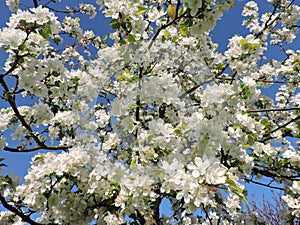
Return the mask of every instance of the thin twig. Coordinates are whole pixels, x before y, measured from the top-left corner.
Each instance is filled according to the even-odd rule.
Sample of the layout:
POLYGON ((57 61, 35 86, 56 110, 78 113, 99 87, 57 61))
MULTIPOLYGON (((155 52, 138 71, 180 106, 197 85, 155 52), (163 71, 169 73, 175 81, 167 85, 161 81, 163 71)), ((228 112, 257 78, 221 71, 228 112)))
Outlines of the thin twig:
POLYGON ((273 186, 259 182, 253 180, 251 179, 245 178, 244 179, 246 182, 250 182, 258 185, 270 188, 279 190, 284 191, 284 188, 276 187, 278 186, 273 186))
POLYGON ((270 139, 271 138, 266 136, 268 136, 273 133, 274 133, 282 128, 283 128, 292 123, 293 122, 298 121, 296 120, 300 119, 300 116, 299 116, 295 117, 295 118, 291 120, 286 123, 279 126, 273 130, 272 130, 263 136, 267 138, 264 139, 260 141, 262 142, 266 141, 270 139))
POLYGON ((185 16, 186 12, 183 13, 183 14, 178 17, 177 17, 173 20, 172 20, 168 23, 164 25, 161 26, 157 31, 153 38, 152 38, 148 47, 148 50, 150 50, 154 42, 158 36, 160 32, 168 27, 178 21, 183 17, 185 16))

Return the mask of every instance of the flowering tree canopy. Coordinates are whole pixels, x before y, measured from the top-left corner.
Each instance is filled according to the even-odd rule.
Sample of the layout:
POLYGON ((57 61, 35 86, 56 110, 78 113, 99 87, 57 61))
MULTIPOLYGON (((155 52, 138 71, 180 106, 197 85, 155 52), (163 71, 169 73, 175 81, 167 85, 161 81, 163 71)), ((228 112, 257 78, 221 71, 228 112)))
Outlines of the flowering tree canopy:
POLYGON ((292 47, 299 27, 300 9, 295 0, 264 0, 270 7, 270 12, 261 12, 256 1, 246 2, 242 14, 248 34, 244 36, 237 34, 229 39, 227 50, 221 53, 211 37, 217 21, 222 18, 223 13, 234 7, 234 0, 98 0, 89 4, 71 5, 65 8, 66 3, 55 0, 24 2, 17 0, 5 0, 12 13, 6 26, 0 29, 0 51, 6 58, 0 72, 1 98, 0 121, 0 150, 10 152, 36 152, 23 182, 12 175, 1 172, 0 202, 7 210, 0 213, 0 224, 183 224, 259 224, 254 215, 248 216, 241 205, 246 204, 247 183, 254 183, 283 191, 282 199, 288 208, 282 211, 282 216, 290 223, 300 217, 300 155, 299 151, 300 125, 300 51, 292 47), (113 31, 105 36, 98 36, 95 31, 85 30, 80 21, 80 14, 87 14, 92 19, 98 12, 108 17, 113 31), (165 200, 170 202, 172 214, 168 216, 161 213, 161 203, 165 200), (273 47, 282 52, 283 57, 278 57, 269 52, 273 47), (268 88, 277 91, 274 98, 266 95, 268 88))

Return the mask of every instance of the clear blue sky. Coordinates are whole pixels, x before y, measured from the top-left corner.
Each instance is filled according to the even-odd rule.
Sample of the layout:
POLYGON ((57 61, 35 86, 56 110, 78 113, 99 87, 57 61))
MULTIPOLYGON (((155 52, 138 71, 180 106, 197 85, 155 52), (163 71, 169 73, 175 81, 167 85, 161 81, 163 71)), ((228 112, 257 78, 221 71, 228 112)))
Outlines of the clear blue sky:
MULTIPOLYGON (((213 39, 219 44, 219 48, 221 51, 225 51, 228 41, 228 39, 235 34, 239 34, 243 35, 247 34, 247 30, 241 26, 243 18, 241 16, 242 5, 244 5, 247 1, 242 2, 240 1, 236 1, 236 7, 224 15, 223 20, 219 21, 217 25, 217 28, 212 35, 213 39)), ((11 170, 15 174, 22 177, 26 174, 26 171, 30 164, 30 159, 36 153, 11 153, 0 151, 0 158, 5 158, 4 164, 5 163, 9 166, 4 170, 11 173, 11 170)), ((96 34, 103 35, 107 34, 109 30, 108 19, 105 19, 102 15, 98 14, 97 17, 90 21, 87 16, 82 18, 81 21, 84 28, 93 30, 96 34)), ((257 199, 261 200, 263 194, 270 200, 270 192, 268 189, 262 188, 256 185, 249 185, 249 195, 255 194, 257 199)), ((8 9, 5 4, 5 0, 1 0, 0 3, 1 14, 0 19, 0 27, 4 27, 9 17, 10 13, 8 9)), ((265 3, 261 3, 266 1, 258 0, 262 12, 271 8, 265 3)), ((281 56, 278 50, 274 49, 271 53, 272 57, 276 57, 280 58, 281 56)), ((0 54, 0 66, 4 65, 5 56, 1 51, 0 54)), ((32 0, 20 0, 20 2, 25 2, 25 4, 32 5, 32 0)), ((271 97, 274 97, 274 89, 267 92, 271 97)), ((78 0, 73 0, 71 4, 77 5, 81 2, 78 0)), ((96 0, 85 0, 84 3, 94 3, 96 0)), ((8 106, 3 103, 0 99, 0 107, 2 108, 8 106)), ((293 46, 300 46, 300 41, 294 43, 293 46)), ((21 103, 26 105, 26 102, 21 103)))

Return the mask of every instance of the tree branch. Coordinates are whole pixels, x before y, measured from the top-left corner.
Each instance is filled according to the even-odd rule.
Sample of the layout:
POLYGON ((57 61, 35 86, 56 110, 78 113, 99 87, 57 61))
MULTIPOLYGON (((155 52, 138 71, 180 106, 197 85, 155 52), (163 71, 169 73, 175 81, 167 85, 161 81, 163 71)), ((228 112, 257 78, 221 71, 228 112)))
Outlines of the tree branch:
POLYGON ((33 0, 34 6, 36 9, 38 6, 38 1, 37 0, 33 0))
POLYGON ((170 21, 170 22, 166 24, 161 26, 157 31, 153 38, 152 38, 148 47, 148 50, 150 50, 154 42, 158 36, 161 31, 165 29, 169 26, 175 23, 185 16, 186 12, 183 13, 183 14, 178 17, 177 18, 177 14, 175 19, 170 21))
POLYGON ((284 188, 281 188, 276 186, 272 186, 268 184, 260 183, 262 182, 255 181, 252 179, 244 178, 245 181, 248 182, 256 184, 262 186, 270 188, 275 189, 282 191, 284 191, 284 188))
POLYGON ((202 208, 206 216, 206 218, 208 218, 210 225, 213 225, 211 218, 209 216, 208 212, 205 208, 204 204, 202 202, 201 204, 202 208))
POLYGON ((253 174, 259 174, 267 177, 278 178, 294 181, 299 181, 300 179, 300 175, 296 176, 290 176, 282 175, 277 173, 277 174, 270 172, 268 168, 267 168, 264 170, 257 168, 258 167, 253 167, 252 170, 253 174))
POLYGON ((34 146, 36 147, 28 148, 16 148, 6 147, 2 150, 9 152, 17 152, 22 153, 27 152, 31 152, 39 150, 51 150, 55 151, 60 150, 66 150, 70 148, 72 146, 43 146, 45 147, 41 146, 34 146))
POLYGON ((215 77, 211 78, 211 79, 204 81, 185 91, 186 92, 179 96, 180 99, 184 98, 185 96, 191 93, 197 89, 205 84, 209 83, 215 80, 216 79, 222 79, 217 77, 219 76, 228 68, 229 64, 227 63, 223 69, 217 74, 216 73, 215 77))
MULTIPOLYGON (((8 203, 4 197, 0 194, 0 200, 3 206, 4 207, 11 212, 15 214, 21 218, 22 220, 23 221, 28 223, 32 225, 42 225, 44 224, 38 223, 33 220, 28 216, 24 214, 21 210, 16 208, 9 204, 8 203)), ((50 225, 57 225, 55 224, 47 224, 50 225)))
POLYGON ((287 122, 286 123, 279 126, 273 130, 272 130, 266 134, 265 134, 262 136, 266 138, 262 140, 259 141, 264 142, 270 139, 270 137, 267 137, 271 134, 274 133, 282 128, 283 128, 292 123, 293 122, 298 121, 296 120, 300 119, 300 116, 298 116, 293 119, 287 122))
POLYGON ((285 111, 296 110, 300 110, 300 107, 291 107, 289 108, 279 108, 265 109, 251 110, 247 110, 247 113, 251 113, 264 112, 280 111, 285 111))

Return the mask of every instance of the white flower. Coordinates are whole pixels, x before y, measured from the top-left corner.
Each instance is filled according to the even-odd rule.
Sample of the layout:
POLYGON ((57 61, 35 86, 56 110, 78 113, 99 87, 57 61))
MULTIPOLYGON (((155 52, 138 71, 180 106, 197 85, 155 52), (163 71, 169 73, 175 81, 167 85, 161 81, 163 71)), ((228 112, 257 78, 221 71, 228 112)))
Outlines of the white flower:
POLYGON ((49 22, 49 18, 51 22, 51 20, 56 18, 54 14, 55 13, 49 12, 49 8, 40 6, 36 8, 32 8, 31 10, 35 17, 35 22, 40 25, 41 25, 45 24, 49 22))
POLYGON ((201 176, 205 175, 206 172, 210 162, 206 156, 205 159, 207 160, 203 161, 203 159, 199 157, 195 157, 195 159, 194 163, 192 163, 188 164, 188 169, 191 170, 192 170, 192 174, 194 178, 199 178, 197 177, 201 176))
POLYGON ((293 186, 292 184, 291 190, 295 193, 299 194, 300 192, 300 181, 293 181, 293 186))
POLYGON ((91 4, 79 4, 80 8, 80 13, 81 13, 85 14, 90 15, 90 18, 94 18, 96 15, 97 14, 95 6, 94 6, 91 4))
POLYGON ((0 150, 3 150, 7 145, 6 139, 4 137, 0 137, 0 150))
POLYGON ((0 32, 0 45, 4 45, 10 48, 11 49, 18 49, 18 48, 25 40, 26 36, 27 36, 25 32, 19 29, 13 29, 5 28, 1 31, 0 32))
POLYGON ((253 78, 249 77, 243 77, 242 80, 244 84, 250 87, 256 87, 257 83, 256 82, 253 78))
POLYGON ((96 122, 98 123, 100 127, 104 127, 108 122, 110 118, 110 117, 106 112, 105 110, 96 110, 95 113, 96 118, 96 122))
POLYGON ((188 6, 191 10, 191 16, 195 16, 198 11, 202 6, 202 4, 203 0, 183 0, 183 2, 188 4, 188 6))
POLYGON ((225 174, 227 170, 224 166, 223 166, 218 162, 216 161, 211 164, 210 165, 205 175, 206 175, 206 182, 209 184, 215 185, 219 184, 223 184, 226 182, 226 178, 225 174))
POLYGON ((9 8, 11 11, 17 11, 19 8, 19 0, 6 0, 6 4, 9 8))
POLYGON ((16 140, 21 141, 23 136, 25 135, 27 130, 22 126, 18 126, 14 128, 15 131, 11 135, 12 140, 16 140))

